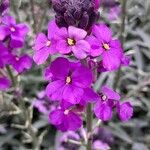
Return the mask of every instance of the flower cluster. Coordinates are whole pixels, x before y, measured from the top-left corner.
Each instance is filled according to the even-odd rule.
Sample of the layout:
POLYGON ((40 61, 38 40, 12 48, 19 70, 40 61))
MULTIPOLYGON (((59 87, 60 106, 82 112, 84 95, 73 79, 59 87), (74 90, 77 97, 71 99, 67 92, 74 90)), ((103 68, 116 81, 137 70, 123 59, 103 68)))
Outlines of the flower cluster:
MULTIPOLYGON (((9 77, 8 79, 7 70, 10 75, 10 73, 8 69, 10 66, 19 74, 25 71, 26 70, 31 68, 32 64, 32 59, 26 54, 20 54, 22 53, 18 51, 18 47, 19 48, 23 47, 25 39, 26 36, 29 30, 28 26, 27 25, 23 23, 17 24, 15 20, 12 16, 10 16, 7 14, 6 14, 2 16, 0 26, 0 90, 4 90, 8 88, 11 84, 9 77)), ((4 3, 2 3, 0 8, 3 12, 7 9, 3 6, 6 6, 6 2, 5 0, 4 3)))
POLYGON ((119 40, 113 38, 113 34, 111 30, 107 25, 100 23, 96 23, 96 17, 99 5, 99 1, 81 0, 53 0, 53 6, 56 13, 56 19, 48 23, 48 31, 47 35, 40 33, 35 37, 34 52, 33 60, 39 65, 42 64, 48 59, 49 55, 59 54, 62 57, 58 57, 45 69, 44 74, 45 78, 49 83, 46 88, 46 94, 50 101, 51 101, 60 105, 49 114, 49 122, 57 127, 60 131, 76 130, 83 126, 84 111, 89 103, 94 103, 93 112, 97 118, 103 121, 107 121, 111 119, 113 115, 113 111, 115 109, 121 121, 127 121, 132 117, 133 111, 132 105, 128 102, 120 102, 120 95, 107 86, 103 86, 98 92, 94 91, 93 86, 96 79, 96 74, 106 71, 115 71, 123 65, 128 66, 130 59, 124 55, 122 46, 119 40))

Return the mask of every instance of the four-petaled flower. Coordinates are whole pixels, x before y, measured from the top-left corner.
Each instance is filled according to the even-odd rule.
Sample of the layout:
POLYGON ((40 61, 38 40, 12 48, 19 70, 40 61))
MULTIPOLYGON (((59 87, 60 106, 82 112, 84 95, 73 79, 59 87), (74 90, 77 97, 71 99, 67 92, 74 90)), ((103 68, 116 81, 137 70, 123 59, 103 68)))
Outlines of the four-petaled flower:
POLYGON ((84 94, 84 90, 87 88, 90 88, 92 81, 92 72, 86 67, 82 65, 78 62, 71 62, 67 60, 69 59, 63 58, 57 58, 56 60, 52 62, 50 67, 47 72, 46 77, 48 76, 52 76, 51 77, 52 82, 48 84, 47 88, 46 89, 47 96, 52 100, 60 100, 64 99, 68 101, 73 104, 75 104, 79 103, 82 98, 84 94))
POLYGON ((55 54, 57 52, 56 47, 56 42, 55 35, 58 29, 57 25, 56 27, 55 21, 51 21, 48 26, 48 35, 46 36, 45 34, 41 33, 38 34, 35 40, 35 43, 34 47, 35 53, 33 57, 34 60, 38 65, 44 63, 47 59, 50 54, 55 54))
POLYGON ((102 24, 97 24, 99 25, 94 25, 92 29, 92 35, 87 37, 87 41, 89 42, 91 46, 91 50, 90 55, 94 57, 101 56, 102 58, 102 64, 105 69, 109 71, 114 70, 116 70, 121 64, 124 57, 123 52, 120 41, 112 39, 112 32, 106 25, 102 24))
POLYGON ((89 43, 85 40, 85 38, 87 34, 87 32, 85 30, 81 29, 71 26, 69 26, 67 31, 67 28, 61 28, 58 33, 57 31, 58 40, 57 45, 56 47, 58 51, 62 54, 68 54, 72 52, 73 52, 75 57, 79 59, 83 59, 87 57, 87 56, 90 51, 90 47, 89 43))

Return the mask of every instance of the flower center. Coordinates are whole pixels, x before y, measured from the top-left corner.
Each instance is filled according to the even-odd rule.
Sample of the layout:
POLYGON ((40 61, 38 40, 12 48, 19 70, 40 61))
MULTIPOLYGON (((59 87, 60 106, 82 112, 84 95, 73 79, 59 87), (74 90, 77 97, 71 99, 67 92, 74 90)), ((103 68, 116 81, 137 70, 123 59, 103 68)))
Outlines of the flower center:
POLYGON ((70 114, 69 113, 69 110, 65 110, 64 113, 66 115, 70 114))
POLYGON ((102 95, 101 98, 103 101, 106 101, 107 97, 106 95, 102 95))
POLYGON ((15 28, 13 27, 10 28, 11 32, 15 32, 15 28))
POLYGON ((76 42, 75 41, 74 39, 68 38, 67 41, 68 45, 73 46, 74 46, 76 42))
POLYGON ((51 44, 51 41, 49 39, 46 43, 46 45, 48 48, 51 44))
POLYGON ((103 46, 105 50, 109 50, 110 48, 110 46, 109 45, 105 43, 104 45, 103 43, 103 46))
POLYGON ((72 82, 70 81, 72 81, 70 76, 69 75, 66 79, 66 83, 68 84, 72 82))

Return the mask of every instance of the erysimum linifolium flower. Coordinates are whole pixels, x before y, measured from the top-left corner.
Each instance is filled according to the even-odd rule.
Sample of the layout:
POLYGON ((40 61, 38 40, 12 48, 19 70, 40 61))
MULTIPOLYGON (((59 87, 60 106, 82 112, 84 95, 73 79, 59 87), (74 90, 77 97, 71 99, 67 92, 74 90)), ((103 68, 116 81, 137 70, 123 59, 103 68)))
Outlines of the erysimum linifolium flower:
POLYGON ((8 45, 12 48, 19 48, 23 46, 25 39, 26 34, 28 33, 29 29, 26 24, 23 23, 17 24, 14 18, 11 16, 6 15, 6 17, 5 15, 2 19, 2 24, 0 26, 0 41, 2 41, 7 37, 11 38, 10 39, 10 44, 8 45))
POLYGON ((59 27, 66 27, 73 26, 88 30, 94 23, 97 19, 99 15, 97 10, 99 3, 96 1, 98 0, 52 0, 53 7, 55 11, 56 15, 55 16, 56 22, 59 27))
POLYGON ((94 93, 91 88, 91 86, 93 79, 91 70, 86 67, 80 63, 78 62, 70 62, 68 59, 64 58, 58 58, 53 62, 52 62, 50 66, 46 71, 46 78, 52 79, 51 80, 46 89, 47 96, 52 100, 59 100, 59 101, 64 99, 69 102, 73 104, 78 104, 83 99, 91 99, 88 97, 94 97, 94 93), (86 96, 84 96, 84 94, 86 91, 86 96))
POLYGON ((94 109, 95 115, 100 119, 104 121, 107 121, 111 119, 112 117, 114 107, 115 108, 116 108, 120 119, 123 121, 127 121, 128 120, 132 117, 133 113, 133 109, 131 104, 129 103, 131 102, 128 102, 120 103, 120 95, 108 87, 107 86, 103 86, 100 92, 99 100, 96 103, 94 109))

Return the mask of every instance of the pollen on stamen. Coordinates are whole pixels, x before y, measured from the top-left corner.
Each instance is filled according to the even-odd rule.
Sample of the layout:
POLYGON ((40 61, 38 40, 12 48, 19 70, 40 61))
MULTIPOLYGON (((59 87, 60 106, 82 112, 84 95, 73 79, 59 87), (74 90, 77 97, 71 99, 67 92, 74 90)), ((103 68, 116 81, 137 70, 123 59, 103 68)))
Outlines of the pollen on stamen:
POLYGON ((46 44, 47 48, 48 47, 51 45, 51 41, 47 41, 46 44))
POLYGON ((70 114, 69 113, 69 110, 65 110, 64 113, 66 115, 70 114))
POLYGON ((73 46, 75 45, 75 40, 74 40, 70 38, 68 38, 67 41, 68 45, 73 46))
POLYGON ((109 50, 110 48, 110 46, 109 45, 105 43, 104 45, 103 43, 103 46, 105 50, 109 50))
POLYGON ((13 27, 10 28, 11 32, 15 32, 15 28, 13 27))
POLYGON ((66 83, 68 84, 71 83, 71 77, 69 75, 66 79, 66 83))
POLYGON ((104 102, 107 98, 107 96, 106 95, 102 95, 102 97, 101 97, 104 102))

